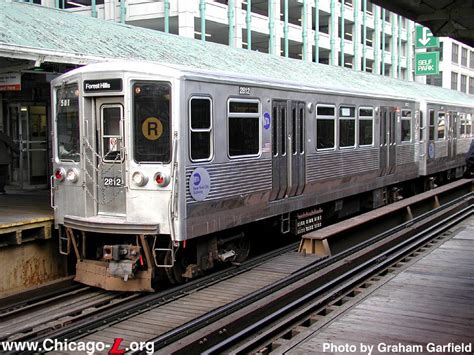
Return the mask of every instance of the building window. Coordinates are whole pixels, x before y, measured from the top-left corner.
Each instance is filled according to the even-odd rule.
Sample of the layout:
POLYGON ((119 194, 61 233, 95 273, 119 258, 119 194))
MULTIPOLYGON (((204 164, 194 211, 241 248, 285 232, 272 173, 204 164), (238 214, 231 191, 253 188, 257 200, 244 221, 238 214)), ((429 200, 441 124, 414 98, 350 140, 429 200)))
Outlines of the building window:
POLYGON ((340 142, 339 146, 342 148, 351 147, 355 147, 355 107, 341 106, 339 108, 339 134, 340 142))
POLYGON ((472 77, 470 77, 469 80, 469 93, 474 95, 474 78, 472 77))
POLYGON ((401 133, 400 137, 402 142, 407 142, 411 141, 411 125, 412 119, 411 110, 402 110, 401 125, 401 133))
POLYGON ((465 113, 461 113, 459 114, 460 126, 460 135, 462 138, 466 137, 466 124, 467 122, 465 113))
POLYGON ((228 154, 230 157, 253 156, 258 155, 260 151, 260 104, 258 100, 238 100, 229 100, 228 107, 228 154))
POLYGON ((364 146, 373 145, 373 108, 359 108, 359 146, 364 146))
POLYGON ((451 89, 456 90, 457 90, 458 86, 458 73, 452 72, 451 75, 451 89))
POLYGON ((443 112, 439 112, 438 115, 437 139, 440 140, 445 139, 445 128, 446 130, 445 121, 445 113, 443 112))
POLYGON ((474 51, 470 51, 470 68, 473 69, 474 69, 474 51))
POLYGON ((459 60, 459 46, 457 44, 453 43, 452 46, 452 62, 458 64, 459 60))
POLYGON ((429 140, 431 140, 431 141, 435 139, 435 114, 434 110, 429 110, 429 140))
POLYGON ((212 155, 212 139, 211 135, 212 125, 212 102, 210 98, 206 97, 193 97, 190 101, 190 156, 192 161, 205 161, 210 159, 212 155))
POLYGON ((461 91, 465 93, 467 92, 467 76, 465 75, 461 75, 461 86, 460 91, 461 91))
POLYGON ((461 55, 461 65, 463 66, 467 66, 468 49, 466 48, 462 48, 461 55))
POLYGON ((335 107, 326 105, 318 105, 317 108, 316 118, 317 140, 317 149, 334 149, 335 145, 335 107))
POLYGON ((438 75, 431 75, 427 76, 426 81, 427 84, 430 85, 435 86, 442 87, 442 72, 440 71, 438 75))

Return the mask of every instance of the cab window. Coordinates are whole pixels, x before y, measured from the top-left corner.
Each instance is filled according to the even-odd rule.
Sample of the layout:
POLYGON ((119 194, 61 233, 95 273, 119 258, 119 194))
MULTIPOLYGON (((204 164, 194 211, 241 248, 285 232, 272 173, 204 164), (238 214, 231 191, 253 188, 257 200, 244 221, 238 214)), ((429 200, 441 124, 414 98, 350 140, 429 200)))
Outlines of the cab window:
POLYGON ((169 83, 163 82, 155 82, 147 81, 145 82, 136 82, 133 86, 133 97, 134 151, 134 157, 137 162, 158 162, 169 163, 171 159, 171 92, 171 87, 169 83))

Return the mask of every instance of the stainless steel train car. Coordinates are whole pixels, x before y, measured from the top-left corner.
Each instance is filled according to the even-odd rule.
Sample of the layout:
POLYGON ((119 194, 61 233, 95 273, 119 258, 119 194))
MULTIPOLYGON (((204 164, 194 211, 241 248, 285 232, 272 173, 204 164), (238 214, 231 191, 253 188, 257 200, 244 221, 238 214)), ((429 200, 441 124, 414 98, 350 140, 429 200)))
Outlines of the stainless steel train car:
POLYGON ((267 54, 248 54, 255 66, 270 61, 256 75, 246 71, 247 63, 227 71, 180 66, 176 63, 112 62, 91 65, 71 71, 52 81, 54 136, 52 195, 56 227, 60 229, 61 253, 77 255, 76 281, 112 290, 153 291, 163 276, 176 283, 198 276, 219 262, 244 260, 248 255, 250 243, 247 231, 256 223, 278 228, 279 233, 301 235, 317 228, 334 216, 340 217, 383 205, 419 190, 431 188, 436 182, 461 176, 465 163, 463 159, 473 135, 474 99, 465 94, 343 69, 276 58, 267 54))

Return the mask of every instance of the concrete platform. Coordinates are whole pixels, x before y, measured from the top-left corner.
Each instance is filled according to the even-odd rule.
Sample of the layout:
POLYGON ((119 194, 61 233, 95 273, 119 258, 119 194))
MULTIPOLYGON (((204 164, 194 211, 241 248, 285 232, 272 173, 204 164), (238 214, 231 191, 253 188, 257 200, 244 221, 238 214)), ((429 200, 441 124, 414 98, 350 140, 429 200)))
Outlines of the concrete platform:
POLYGON ((53 225, 53 211, 50 205, 50 197, 49 190, 39 190, 41 191, 23 192, 18 192, 12 191, 4 195, 0 195, 0 246, 15 245, 19 245, 26 241, 37 239, 47 239, 51 238, 51 229, 53 225))
POLYGON ((473 354, 474 330, 474 216, 454 228, 453 237, 399 273, 380 284, 370 293, 351 307, 340 313, 318 330, 309 329, 276 349, 275 353, 302 354, 399 354, 432 353, 447 354, 464 353, 473 354))

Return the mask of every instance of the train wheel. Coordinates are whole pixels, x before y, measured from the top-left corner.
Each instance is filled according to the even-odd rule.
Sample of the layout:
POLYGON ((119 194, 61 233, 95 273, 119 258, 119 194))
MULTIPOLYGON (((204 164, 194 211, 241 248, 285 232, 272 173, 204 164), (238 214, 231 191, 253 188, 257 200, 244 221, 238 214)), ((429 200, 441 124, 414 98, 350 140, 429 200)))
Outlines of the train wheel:
MULTIPOLYGON (((182 284, 187 280, 183 275, 189 263, 186 253, 181 250, 178 250, 175 256, 175 261, 173 267, 165 268, 167 277, 171 284, 175 284, 177 285, 182 284)), ((172 259, 171 252, 168 252, 165 257, 165 264, 172 264, 172 259)))
POLYGON ((230 249, 234 250, 235 254, 236 252, 236 256, 233 262, 240 263, 244 261, 248 258, 250 252, 251 244, 250 238, 248 236, 244 235, 243 237, 238 239, 238 240, 232 242, 229 248, 230 249))

